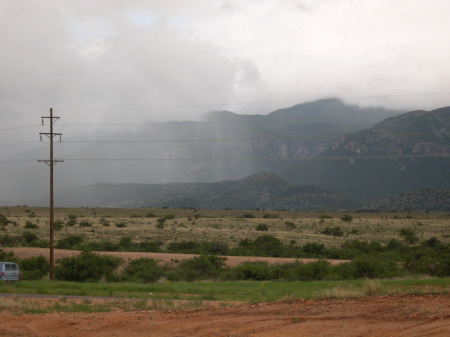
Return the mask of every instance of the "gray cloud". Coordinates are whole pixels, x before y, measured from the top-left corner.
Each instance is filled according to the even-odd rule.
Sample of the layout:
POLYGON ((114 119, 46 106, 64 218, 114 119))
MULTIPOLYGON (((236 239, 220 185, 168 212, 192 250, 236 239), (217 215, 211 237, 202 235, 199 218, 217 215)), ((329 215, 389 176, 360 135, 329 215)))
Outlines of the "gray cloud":
MULTIPOLYGON (((133 111, 64 111, 64 123, 189 119, 197 118, 207 110, 226 108, 241 113, 267 113, 286 104, 235 105, 240 102, 301 101, 333 96, 345 98, 353 103, 408 109, 431 109, 448 104, 449 94, 420 95, 424 93, 448 92, 450 87, 450 71, 447 65, 450 54, 449 21, 447 17, 450 4, 444 1, 413 1, 402 0, 386 3, 375 0, 347 1, 295 1, 277 2, 266 0, 240 2, 200 0, 193 2, 175 1, 64 1, 49 0, 45 1, 4 1, 0 3, 0 63, 3 71, 0 80, 0 115, 45 111, 52 105, 57 110, 85 108, 179 106, 184 108, 144 109, 133 111), (403 97, 379 97, 359 99, 353 97, 389 96, 412 93, 418 95, 403 97)), ((7 127, 39 123, 39 114, 27 117, 2 119, 7 127)), ((4 142, 13 136, 20 140, 32 138, 29 133, 17 131, 12 134, 0 133, 0 140, 4 142)))

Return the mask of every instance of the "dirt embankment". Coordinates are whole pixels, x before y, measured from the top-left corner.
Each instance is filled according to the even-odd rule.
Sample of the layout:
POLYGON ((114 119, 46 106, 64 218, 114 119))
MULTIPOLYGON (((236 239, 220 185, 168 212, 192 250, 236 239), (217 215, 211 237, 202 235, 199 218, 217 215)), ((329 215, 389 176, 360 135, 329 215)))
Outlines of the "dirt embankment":
POLYGON ((29 315, 0 314, 0 336, 19 336, 38 337, 45 336, 104 337, 108 336, 125 337, 143 336, 156 337, 224 336, 269 337, 279 336, 288 337, 303 337, 310 336, 319 337, 338 336, 353 337, 359 336, 372 337, 445 337, 450 336, 450 296, 393 296, 352 300, 326 301, 310 301, 306 300, 194 310, 164 311, 146 311, 98 313, 91 314, 81 313, 68 313, 29 315))

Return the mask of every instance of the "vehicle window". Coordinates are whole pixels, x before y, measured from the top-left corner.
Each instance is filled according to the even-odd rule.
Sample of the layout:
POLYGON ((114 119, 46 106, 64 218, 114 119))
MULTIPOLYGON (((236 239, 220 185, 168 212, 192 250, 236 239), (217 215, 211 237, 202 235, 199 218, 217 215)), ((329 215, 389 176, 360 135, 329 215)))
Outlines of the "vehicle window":
POLYGON ((17 265, 15 264, 11 264, 11 270, 16 271, 17 271, 17 265))
POLYGON ((5 264, 5 269, 6 271, 10 271, 11 269, 11 264, 5 264))

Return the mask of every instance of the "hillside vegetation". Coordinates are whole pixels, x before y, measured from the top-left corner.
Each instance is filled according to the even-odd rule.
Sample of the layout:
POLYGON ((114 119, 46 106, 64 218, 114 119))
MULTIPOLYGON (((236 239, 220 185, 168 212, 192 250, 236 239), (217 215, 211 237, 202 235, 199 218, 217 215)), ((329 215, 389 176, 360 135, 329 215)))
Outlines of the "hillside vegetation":
POLYGON ((450 212, 450 189, 422 189, 408 192, 378 201, 363 209, 369 210, 382 211, 397 211, 401 212, 410 211, 435 211, 450 212))

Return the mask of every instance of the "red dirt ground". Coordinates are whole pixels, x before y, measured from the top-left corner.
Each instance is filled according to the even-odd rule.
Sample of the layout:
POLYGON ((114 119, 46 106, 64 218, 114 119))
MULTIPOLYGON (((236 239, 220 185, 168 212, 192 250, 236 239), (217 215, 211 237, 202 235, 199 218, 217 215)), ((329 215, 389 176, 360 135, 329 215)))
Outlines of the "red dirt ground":
POLYGON ((125 337, 143 336, 156 337, 187 337, 191 336, 206 337, 218 336, 229 337, 301 337, 305 336, 324 337, 354 337, 358 336, 371 337, 450 337, 450 296, 442 295, 432 296, 392 296, 347 300, 325 301, 312 301, 306 300, 206 309, 170 311, 136 311, 130 312, 118 311, 107 313, 64 313, 29 315, 18 315, 0 313, 0 336, 9 336, 48 337, 52 336, 83 337, 104 337, 108 336, 125 337))

